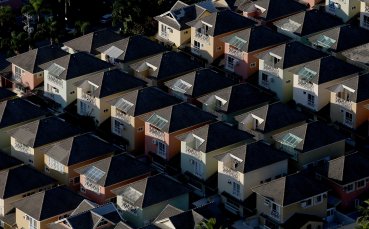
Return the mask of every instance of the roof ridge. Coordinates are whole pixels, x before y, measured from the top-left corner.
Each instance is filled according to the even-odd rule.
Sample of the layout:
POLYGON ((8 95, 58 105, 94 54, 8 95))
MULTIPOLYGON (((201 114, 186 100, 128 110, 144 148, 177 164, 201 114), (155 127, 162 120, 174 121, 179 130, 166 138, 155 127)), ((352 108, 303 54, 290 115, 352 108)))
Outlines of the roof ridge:
POLYGON ((2 109, 0 109, 0 124, 2 121, 2 119, 5 111, 7 107, 8 103, 9 100, 4 100, 6 101, 0 102, 0 108, 4 108, 2 109))
POLYGON ((38 216, 38 219, 35 220, 37 220, 41 219, 41 217, 44 207, 43 208, 45 196, 46 195, 46 191, 44 191, 39 194, 44 196, 43 197, 41 201, 41 207, 40 212, 38 216))
POLYGON ((64 140, 69 141, 67 140, 71 141, 70 144, 70 149, 68 155, 67 153, 67 157, 68 157, 66 161, 68 162, 65 164, 69 165, 71 153, 73 149, 74 145, 74 141, 77 136, 73 136, 64 140))
POLYGON ((5 195, 6 187, 7 183, 8 185, 7 179, 8 181, 9 171, 12 169, 8 169, 6 170, 5 170, 1 172, 0 173, 0 174, 5 173, 6 173, 6 177, 5 181, 6 179, 5 185, 6 186, 4 186, 2 191, 4 192, 0 193, 0 197, 3 197, 5 195))
POLYGON ((38 135, 38 131, 40 124, 41 120, 38 120, 36 121, 37 125, 35 133, 35 138, 34 136, 33 141, 31 145, 32 146, 34 146, 38 135))
MULTIPOLYGON (((104 172, 106 173, 104 175, 103 178, 105 175, 105 179, 103 183, 104 184, 100 184, 104 186, 105 186, 108 176, 112 171, 110 168, 113 157, 114 156, 109 156, 111 157, 108 157, 102 160, 109 160, 108 164, 109 163, 107 168, 107 172, 103 171, 104 172)), ((99 183, 98 181, 97 183, 99 183)))

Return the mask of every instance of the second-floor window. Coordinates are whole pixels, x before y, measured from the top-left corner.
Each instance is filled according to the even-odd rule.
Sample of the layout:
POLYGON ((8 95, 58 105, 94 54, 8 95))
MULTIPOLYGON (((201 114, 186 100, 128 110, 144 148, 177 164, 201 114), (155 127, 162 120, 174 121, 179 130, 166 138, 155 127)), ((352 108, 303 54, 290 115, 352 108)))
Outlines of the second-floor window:
POLYGON ((232 189, 232 194, 237 197, 240 197, 240 184, 236 182, 233 182, 232 189))
POLYGON ((201 43, 195 40, 194 41, 194 48, 196 49, 200 49, 201 45, 199 44, 201 43))
POLYGON ((315 103, 315 96, 309 93, 307 95, 307 105, 310 106, 314 107, 315 103))
POLYGON ((114 122, 113 132, 118 135, 121 135, 124 129, 124 124, 119 121, 115 119, 114 122))
POLYGON ((166 144, 164 142, 160 141, 156 141, 157 143, 157 154, 162 157, 165 158, 166 158, 166 144))

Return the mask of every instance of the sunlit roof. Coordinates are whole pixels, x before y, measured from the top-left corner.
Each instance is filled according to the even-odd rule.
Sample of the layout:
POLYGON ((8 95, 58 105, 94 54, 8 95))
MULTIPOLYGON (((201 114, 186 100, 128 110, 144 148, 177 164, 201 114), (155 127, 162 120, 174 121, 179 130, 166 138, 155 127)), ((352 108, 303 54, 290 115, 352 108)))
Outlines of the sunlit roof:
POLYGON ((178 91, 184 93, 189 89, 192 85, 180 79, 179 80, 178 79, 172 87, 173 90, 178 91))
POLYGON ((234 36, 234 38, 233 36, 229 42, 230 45, 237 48, 237 49, 241 49, 246 43, 246 42, 248 42, 243 39, 237 36, 234 36))
POLYGON ((50 74, 54 76, 58 76, 57 77, 61 75, 64 72, 62 71, 66 71, 64 70, 66 69, 61 66, 55 63, 53 63, 47 70, 49 73, 50 74))
POLYGON ((153 114, 148 120, 147 122, 161 130, 168 122, 169 121, 165 119, 156 114, 153 114))
POLYGON ((281 143, 284 145, 289 146, 293 148, 295 148, 302 140, 302 139, 293 134, 289 133, 287 134, 282 138, 281 143))
POLYGON ((127 113, 129 109, 133 106, 133 104, 126 100, 122 98, 118 100, 115 105, 118 109, 125 112, 126 113, 127 113))
POLYGON ((89 180, 90 180, 96 183, 98 181, 105 175, 105 171, 104 173, 103 171, 99 169, 94 166, 90 167, 84 172, 84 174, 89 180))

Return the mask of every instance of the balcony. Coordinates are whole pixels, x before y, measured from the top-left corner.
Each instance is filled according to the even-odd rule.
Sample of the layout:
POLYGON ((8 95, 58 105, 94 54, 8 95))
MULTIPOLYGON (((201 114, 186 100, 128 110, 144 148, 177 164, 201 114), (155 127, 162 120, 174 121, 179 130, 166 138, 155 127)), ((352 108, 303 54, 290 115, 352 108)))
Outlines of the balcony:
POLYGON ((237 180, 239 179, 239 172, 232 169, 228 167, 223 165, 223 173, 237 180))
POLYGON ((349 110, 352 110, 352 101, 349 101, 345 99, 338 96, 336 96, 336 104, 337 104, 349 110))
POLYGON ((21 82, 22 81, 21 77, 22 78, 20 74, 14 74, 12 77, 12 79, 18 82, 21 82))
POLYGON ((117 118, 124 121, 125 123, 129 123, 131 122, 130 119, 131 117, 128 115, 118 110, 116 112, 116 118, 117 118))
POLYGON ((230 46, 229 49, 229 54, 236 57, 240 59, 243 59, 243 55, 242 51, 241 51, 238 49, 234 48, 230 46))
POLYGON ((198 31, 196 31, 195 34, 195 38, 197 38, 203 41, 209 45, 210 43, 210 39, 208 35, 200 32, 198 31))
POLYGON ((96 105, 96 99, 95 97, 90 94, 92 93, 86 92, 88 93, 82 92, 82 94, 81 99, 90 103, 91 104, 96 105))
POLYGON ((298 81, 298 85, 305 89, 312 91, 313 89, 313 85, 312 83, 305 80, 299 79, 298 81))
MULTIPOLYGON (((365 12, 369 13, 369 5, 365 5, 365 7, 364 12, 365 12)), ((369 3, 369 0, 367 0, 367 3, 369 3)))
POLYGON ((187 153, 192 156, 200 160, 202 160, 202 156, 201 158, 202 153, 201 152, 194 149, 192 147, 186 146, 186 153, 187 153))
POLYGON ((164 132, 161 131, 150 125, 149 130, 149 132, 150 136, 154 137, 160 140, 164 141, 164 132))
POLYGON ((274 67, 275 66, 273 66, 269 64, 264 62, 263 68, 265 72, 266 71, 269 72, 275 75, 278 75, 279 71, 279 69, 274 67))
POLYGON ((168 39, 168 35, 169 36, 167 32, 163 31, 161 31, 160 34, 161 37, 167 39, 168 39))

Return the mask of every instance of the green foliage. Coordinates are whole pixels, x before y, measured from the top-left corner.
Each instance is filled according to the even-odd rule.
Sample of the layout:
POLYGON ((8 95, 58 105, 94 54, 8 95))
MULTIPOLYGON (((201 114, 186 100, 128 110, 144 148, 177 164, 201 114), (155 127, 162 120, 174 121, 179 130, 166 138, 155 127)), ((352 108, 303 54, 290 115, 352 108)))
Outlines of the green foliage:
POLYGON ((362 216, 361 215, 358 219, 358 227, 357 225, 356 229, 369 229, 369 200, 367 200, 363 202, 365 206, 359 206, 359 211, 361 212, 362 216))
POLYGON ((3 28, 10 24, 14 17, 12 10, 10 6, 0 6, 0 28, 3 28))
POLYGON ((86 32, 90 25, 90 23, 86 21, 77 21, 75 24, 76 28, 80 34, 84 35, 86 32))
POLYGON ((214 229, 216 224, 216 219, 214 218, 210 218, 209 220, 203 221, 199 223, 196 227, 198 229, 214 229))

